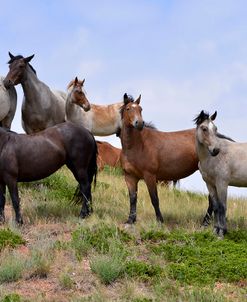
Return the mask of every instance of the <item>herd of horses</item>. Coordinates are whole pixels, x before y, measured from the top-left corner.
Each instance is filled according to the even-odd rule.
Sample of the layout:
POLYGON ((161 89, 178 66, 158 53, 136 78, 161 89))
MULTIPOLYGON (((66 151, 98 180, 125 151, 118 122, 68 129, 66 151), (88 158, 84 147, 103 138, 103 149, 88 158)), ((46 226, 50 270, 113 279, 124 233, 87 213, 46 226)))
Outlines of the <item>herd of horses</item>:
POLYGON ((78 196, 82 204, 80 217, 84 218, 92 213, 92 203, 91 184, 96 181, 97 169, 101 170, 106 162, 113 166, 121 166, 129 193, 130 210, 127 222, 131 224, 136 221, 137 213, 136 209, 137 201, 138 183, 142 178, 146 184, 155 213, 158 221, 164 222, 159 205, 157 182, 177 181, 190 175, 199 169, 210 193, 208 197, 209 205, 202 224, 208 225, 214 213, 214 231, 217 236, 222 238, 227 230, 226 223, 227 189, 228 185, 237 186, 247 186, 247 146, 236 142, 218 132, 214 123, 216 113, 211 116, 203 110, 195 119, 196 128, 172 132, 160 132, 142 120, 141 95, 135 100, 125 93, 121 102, 105 106, 93 104, 87 99, 84 87, 85 80, 81 81, 77 77, 67 86, 67 93, 60 91, 53 91, 44 83, 38 79, 36 72, 30 63, 34 56, 24 57, 19 55, 15 56, 9 53, 9 73, 0 79, 0 223, 5 221, 4 211, 5 203, 6 185, 9 190, 16 217, 16 222, 22 225, 23 221, 20 209, 20 203, 17 183, 38 180, 48 176, 58 170, 64 163, 70 169, 78 183, 78 196), (10 130, 16 108, 17 96, 14 85, 22 85, 24 95, 22 106, 22 126, 27 134, 17 134, 10 130), (116 148, 105 142, 96 141, 94 136, 107 136, 114 134, 118 135, 121 141, 122 149, 116 148))

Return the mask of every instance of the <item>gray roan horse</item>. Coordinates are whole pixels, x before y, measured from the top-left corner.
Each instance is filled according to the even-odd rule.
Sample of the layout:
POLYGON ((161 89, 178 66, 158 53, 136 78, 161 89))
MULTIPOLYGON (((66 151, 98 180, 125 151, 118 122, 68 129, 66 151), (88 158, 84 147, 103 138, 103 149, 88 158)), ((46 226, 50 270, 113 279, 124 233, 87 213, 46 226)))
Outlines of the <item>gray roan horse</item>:
POLYGON ((14 85, 21 84, 23 89, 24 95, 22 106, 22 125, 25 132, 29 134, 43 130, 49 127, 65 121, 65 109, 66 93, 59 91, 51 91, 49 87, 41 81, 38 78, 34 69, 29 63, 33 59, 34 55, 25 58, 19 55, 15 56, 9 53, 10 58, 9 65, 9 71, 4 81, 5 88, 8 88, 14 85))
POLYGON ((97 163, 97 146, 94 137, 88 130, 84 128, 69 122, 65 122, 31 135, 23 134, 19 134, 0 128, 0 223, 5 221, 4 213, 6 185, 8 187, 15 212, 17 223, 22 224, 23 222, 20 210, 20 202, 18 192, 17 182, 28 182, 38 180, 48 176, 56 171, 65 164, 71 171, 79 184, 78 200, 82 200, 82 206, 80 214, 81 219, 87 216, 92 212, 91 203, 91 184, 94 179, 96 183, 97 163))
POLYGON ((5 78, 0 76, 0 126, 9 129, 11 128, 11 124, 15 114, 17 101, 17 94, 15 88, 16 87, 10 87, 10 89, 6 89, 3 83, 4 79, 5 78))
POLYGON ((199 159, 199 169, 207 186, 212 204, 212 209, 214 213, 214 231, 219 237, 223 237, 227 230, 226 221, 227 199, 227 191, 228 185, 239 187, 247 187, 247 143, 238 143, 223 135, 217 132, 217 128, 213 122, 216 118, 217 112, 210 116, 202 110, 201 113, 195 118, 196 128, 196 146, 199 159))

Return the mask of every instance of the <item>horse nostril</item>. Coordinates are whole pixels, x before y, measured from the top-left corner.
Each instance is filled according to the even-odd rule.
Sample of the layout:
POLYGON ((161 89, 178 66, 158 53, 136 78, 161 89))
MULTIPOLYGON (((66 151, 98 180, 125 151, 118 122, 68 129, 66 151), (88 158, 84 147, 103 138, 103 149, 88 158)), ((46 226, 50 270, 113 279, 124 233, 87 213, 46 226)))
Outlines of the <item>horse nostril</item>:
POLYGON ((211 153, 212 156, 217 156, 219 154, 220 150, 219 148, 214 148, 211 153))

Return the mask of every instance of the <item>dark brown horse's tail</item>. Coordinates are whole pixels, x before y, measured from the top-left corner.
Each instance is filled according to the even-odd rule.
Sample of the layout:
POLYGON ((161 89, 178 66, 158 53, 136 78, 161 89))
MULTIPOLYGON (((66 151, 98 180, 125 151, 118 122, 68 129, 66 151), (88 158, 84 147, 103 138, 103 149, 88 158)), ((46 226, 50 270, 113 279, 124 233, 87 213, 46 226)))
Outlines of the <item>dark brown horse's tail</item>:
POLYGON ((93 180, 94 182, 94 187, 96 186, 97 176, 98 166, 97 168, 97 163, 98 149, 97 144, 94 138, 93 136, 95 149, 93 150, 96 151, 92 153, 92 157, 89 164, 88 169, 88 175, 89 181, 91 184, 93 180))

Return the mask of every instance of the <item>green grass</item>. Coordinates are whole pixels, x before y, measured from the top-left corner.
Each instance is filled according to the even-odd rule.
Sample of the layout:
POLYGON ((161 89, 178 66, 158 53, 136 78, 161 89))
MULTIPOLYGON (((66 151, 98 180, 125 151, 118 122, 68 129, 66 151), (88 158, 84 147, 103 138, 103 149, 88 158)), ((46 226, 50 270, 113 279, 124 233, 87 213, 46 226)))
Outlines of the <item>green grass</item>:
MULTIPOLYGON (((0 230, 0 284, 0 299, 11 299, 15 302, 24 301, 50 302, 51 295, 53 302, 63 301, 78 302, 86 301, 101 302, 105 301, 156 302, 243 302, 247 295, 246 255, 247 237, 247 204, 245 199, 228 198, 228 232, 224 240, 218 240, 213 234, 211 225, 207 230, 201 228, 201 222, 208 205, 207 196, 195 193, 168 189, 159 185, 160 208, 165 220, 164 224, 156 223, 155 214, 145 184, 141 181, 138 188, 137 221, 135 225, 129 226, 124 225, 129 213, 129 201, 127 188, 123 177, 119 171, 109 169, 99 173, 97 186, 93 191, 93 214, 85 220, 79 219, 80 205, 73 205, 71 201, 77 184, 67 169, 63 168, 44 181, 20 186, 21 206, 25 223, 17 233, 5 228, 0 230), (42 284, 40 288, 34 287, 27 294, 19 289, 24 288, 28 291, 28 282, 42 284), (25 242, 22 238, 26 239, 25 248, 28 252, 16 249, 25 242), (46 280, 49 285, 45 291, 46 280), (53 283, 53 288, 48 287, 53 283)), ((10 218, 7 210, 6 221, 10 218)))

